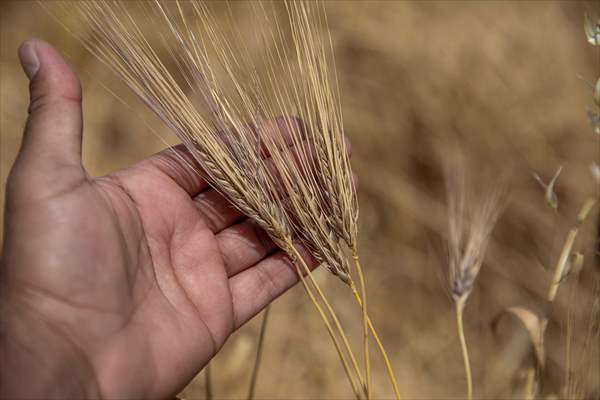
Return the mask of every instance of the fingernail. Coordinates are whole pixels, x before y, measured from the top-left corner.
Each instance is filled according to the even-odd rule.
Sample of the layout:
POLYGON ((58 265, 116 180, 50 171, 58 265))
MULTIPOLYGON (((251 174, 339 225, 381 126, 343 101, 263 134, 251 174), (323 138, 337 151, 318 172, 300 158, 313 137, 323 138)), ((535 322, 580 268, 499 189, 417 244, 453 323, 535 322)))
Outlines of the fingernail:
POLYGON ((34 43, 31 41, 27 41, 21 45, 18 52, 22 67, 29 80, 33 79, 39 69, 40 65, 38 57, 36 52, 34 43))

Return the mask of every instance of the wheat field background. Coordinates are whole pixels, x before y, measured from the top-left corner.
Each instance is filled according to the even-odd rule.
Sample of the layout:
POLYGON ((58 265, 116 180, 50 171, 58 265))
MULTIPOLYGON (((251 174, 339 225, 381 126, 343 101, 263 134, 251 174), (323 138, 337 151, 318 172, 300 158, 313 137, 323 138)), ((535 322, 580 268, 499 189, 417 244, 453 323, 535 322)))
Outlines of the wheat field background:
MULTIPOLYGON (((521 398, 525 379, 523 365, 529 354, 506 351, 506 344, 521 331, 518 323, 506 319, 494 333, 493 320, 507 306, 522 305, 541 312, 561 245, 584 199, 599 191, 591 177, 588 166, 600 157, 598 139, 587 124, 586 109, 593 106, 592 91, 577 75, 594 83, 600 74, 600 53, 586 43, 582 25, 584 14, 599 15, 599 2, 352 2, 332 1, 326 3, 336 57, 346 132, 352 141, 353 167, 359 178, 361 251, 370 295, 369 311, 394 362, 404 399, 459 398, 465 395, 464 372, 456 335, 452 301, 444 283, 445 260, 444 241, 447 221, 443 161, 459 152, 466 157, 468 171, 480 184, 495 184, 500 176, 507 176, 510 201, 496 229, 480 277, 465 312, 466 335, 470 345, 476 396, 490 398, 521 398), (560 206, 558 215, 545 205, 542 190, 532 177, 533 170, 548 180, 561 164, 564 168, 557 187, 560 206)), ((0 4, 0 178, 4 202, 4 182, 18 150, 28 102, 27 84, 16 57, 17 46, 28 37, 39 37, 58 47, 81 76, 84 92, 84 164, 91 175, 100 175, 127 166, 177 141, 104 65, 100 64, 36 2, 3 0, 0 4)), ((257 398, 347 398, 352 395, 328 335, 301 288, 297 287, 274 302, 257 391, 257 398)), ((600 276, 598 249, 598 212, 583 228, 578 246, 586 257, 583 272, 565 283, 553 308, 546 344, 549 361, 542 393, 559 396, 564 377, 566 312, 571 308, 574 322, 574 351, 580 350, 600 276)), ((235 333, 211 364, 216 398, 244 398, 248 387, 260 322, 257 318, 235 333)), ((360 343, 361 328, 359 312, 339 282, 320 270, 316 277, 329 293, 355 343, 360 343)), ((376 397, 392 397, 383 366, 376 357, 378 367, 374 371, 376 397)), ((204 397, 202 373, 181 393, 184 398, 204 397)), ((245 18, 247 3, 231 3, 241 29, 253 29, 245 18)), ((600 378, 587 381, 590 398, 600 397, 600 378)), ((597 359, 585 368, 600 372, 597 359)), ((575 361, 585 358, 576 352, 575 361)))

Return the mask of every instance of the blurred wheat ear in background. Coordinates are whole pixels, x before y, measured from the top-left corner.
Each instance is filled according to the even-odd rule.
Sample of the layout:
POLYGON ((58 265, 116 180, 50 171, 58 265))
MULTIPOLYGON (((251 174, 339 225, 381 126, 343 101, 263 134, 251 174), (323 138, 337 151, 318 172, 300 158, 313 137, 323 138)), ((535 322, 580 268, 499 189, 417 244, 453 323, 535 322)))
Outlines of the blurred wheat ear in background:
POLYGON ((457 328, 464 364, 467 386, 467 398, 471 400, 473 396, 473 380, 463 321, 463 312, 484 260, 491 234, 502 210, 501 199, 503 195, 503 187, 501 182, 497 183, 495 187, 484 189, 483 194, 476 196, 476 190, 470 186, 473 182, 467 182, 465 167, 463 163, 459 161, 459 165, 449 166, 446 179, 447 187, 449 228, 448 237, 448 255, 449 271, 448 275, 450 291, 455 304, 457 328))
POLYGON ((215 19, 209 4, 201 2, 158 2, 138 4, 142 11, 133 15, 122 2, 77 2, 76 12, 90 28, 91 35, 79 38, 86 48, 117 73, 123 80, 173 131, 185 145, 201 167, 198 172, 239 209, 266 231, 276 244, 288 254, 309 296, 326 325, 356 397, 370 399, 372 395, 369 337, 371 331, 384 358, 386 368, 397 398, 399 393, 391 363, 368 315, 365 282, 358 254, 358 203, 344 135, 338 87, 326 14, 322 2, 251 2, 251 16, 257 27, 254 38, 242 37, 231 19, 228 25, 215 19), (362 310, 364 368, 361 369, 339 318, 296 247, 295 240, 299 240, 315 258, 346 284, 362 310), (138 19, 140 14, 150 19, 167 50, 167 60, 151 44, 138 19), (261 66, 249 57, 246 49, 258 44, 264 52, 261 66), (344 246, 350 251, 358 283, 350 270, 344 246))

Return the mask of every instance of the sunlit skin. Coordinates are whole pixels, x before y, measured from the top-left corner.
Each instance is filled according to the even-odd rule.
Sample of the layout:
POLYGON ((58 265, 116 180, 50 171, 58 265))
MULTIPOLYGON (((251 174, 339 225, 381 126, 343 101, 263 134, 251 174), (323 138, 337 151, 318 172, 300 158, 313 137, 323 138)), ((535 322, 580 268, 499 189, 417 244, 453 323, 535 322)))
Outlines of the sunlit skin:
MULTIPOLYGON (((0 394, 5 397, 70 398, 164 398, 175 395, 218 351, 230 334, 298 281, 286 257, 260 229, 242 215, 186 165, 194 161, 182 147, 164 151, 125 169, 100 178, 89 177, 81 163, 82 118, 80 84, 75 74, 52 46, 34 39, 21 46, 19 56, 30 81, 31 103, 21 148, 7 182, 4 241, 1 263, 1 343, 0 394)), ((312 267, 315 262, 299 247, 312 267)))

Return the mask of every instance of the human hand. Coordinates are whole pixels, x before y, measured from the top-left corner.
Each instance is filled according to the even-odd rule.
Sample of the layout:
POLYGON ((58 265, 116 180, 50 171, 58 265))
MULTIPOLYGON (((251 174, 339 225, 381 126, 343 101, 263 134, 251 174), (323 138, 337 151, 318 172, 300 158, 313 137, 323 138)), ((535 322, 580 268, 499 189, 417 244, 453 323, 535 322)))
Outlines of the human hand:
MULTIPOLYGON (((266 234, 234 208, 187 165, 196 163, 182 145, 163 151, 131 167, 100 178, 89 177, 81 163, 82 116, 80 83, 74 73, 50 45, 33 39, 20 46, 19 54, 30 83, 31 102, 22 145, 7 182, 4 240, 0 284, 2 363, 0 374, 1 393, 6 397, 129 398, 162 398, 176 394, 202 368, 221 347, 229 335, 298 280, 285 255, 278 250, 266 234)), ((312 267, 314 261, 299 247, 312 267)))

